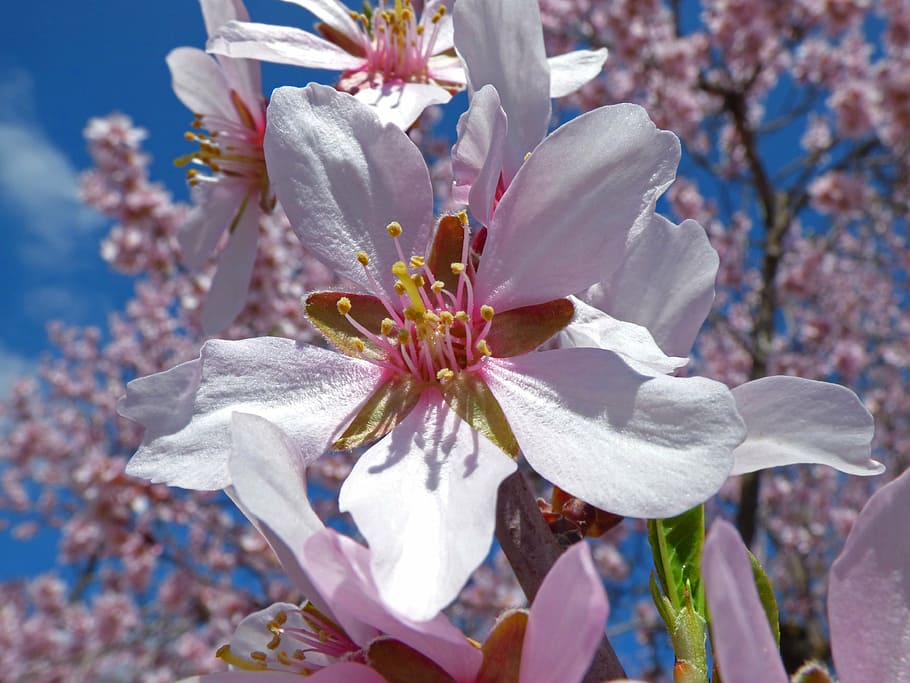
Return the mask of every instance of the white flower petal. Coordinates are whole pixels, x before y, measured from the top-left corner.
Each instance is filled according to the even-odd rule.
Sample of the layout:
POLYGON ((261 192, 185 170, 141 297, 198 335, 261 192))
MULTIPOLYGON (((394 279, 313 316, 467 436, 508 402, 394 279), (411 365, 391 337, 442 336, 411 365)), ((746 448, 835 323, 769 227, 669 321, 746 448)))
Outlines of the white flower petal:
POLYGON ((494 529, 496 494, 500 482, 517 468, 512 460, 450 410, 438 394, 428 397, 424 395, 411 413, 392 432, 360 457, 341 489, 339 508, 350 513, 371 547, 373 573, 383 599, 397 611, 417 620, 430 618, 452 601, 489 551, 494 529))
POLYGON ((884 466, 871 458, 871 443, 873 435, 873 418, 853 392, 839 385, 790 376, 771 376, 749 382, 732 389, 738 410, 746 425, 748 438, 734 450, 733 474, 740 474, 766 468, 797 463, 825 464, 847 473, 858 475, 875 475, 884 471, 884 466))
POLYGON ((230 99, 230 87, 216 60, 201 50, 189 47, 181 47, 173 50, 168 54, 166 61, 171 74, 173 89, 178 98, 193 114, 208 115, 217 115, 231 121, 237 120, 238 115, 230 99))
POLYGON ((360 89, 354 97, 359 101, 374 109, 382 125, 392 124, 403 131, 411 127, 426 108, 436 104, 444 104, 451 99, 451 94, 446 90, 436 85, 423 83, 386 83, 377 87, 360 89))
POLYGON ((368 289, 373 290, 356 256, 361 249, 369 256, 374 277, 396 301, 390 268, 399 258, 393 239, 384 230, 391 221, 398 221, 404 229, 398 240, 406 256, 424 253, 433 224, 433 195, 429 174, 420 151, 399 128, 381 124, 374 110, 349 95, 313 84, 303 89, 283 87, 274 92, 268 111, 268 126, 264 144, 266 159, 275 192, 301 242, 336 272, 368 289))
POLYGON ((599 508, 625 516, 655 518, 674 516, 698 504, 717 492, 728 476, 732 462, 732 449, 743 440, 744 430, 731 394, 724 385, 707 379, 641 375, 627 366, 615 353, 598 349, 568 349, 527 354, 507 360, 491 358, 485 363, 487 383, 498 400, 528 462, 542 477, 599 508))
POLYGON ((548 58, 548 62, 550 74, 550 89, 549 94, 551 98, 560 98, 573 93, 600 74, 608 55, 606 47, 595 50, 579 50, 548 58))
POLYGON ((383 372, 372 364, 317 347, 275 337, 235 341, 210 340, 202 348, 200 358, 173 369, 130 382, 118 408, 121 415, 147 426, 146 438, 127 466, 127 474, 180 487, 203 490, 224 488, 231 483, 228 462, 231 447, 230 414, 240 411, 268 418, 286 432, 309 459, 327 452, 333 437, 376 386, 383 372))
POLYGON ((358 44, 362 42, 362 34, 355 21, 350 14, 350 9, 345 5, 337 0, 284 0, 304 8, 331 27, 358 44))

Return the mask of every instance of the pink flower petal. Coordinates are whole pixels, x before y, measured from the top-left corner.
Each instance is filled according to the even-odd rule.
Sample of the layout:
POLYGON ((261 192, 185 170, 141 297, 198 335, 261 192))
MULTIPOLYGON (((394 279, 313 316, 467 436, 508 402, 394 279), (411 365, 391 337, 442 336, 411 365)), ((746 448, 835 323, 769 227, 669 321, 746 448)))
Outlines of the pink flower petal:
POLYGON ((433 224, 433 196, 429 175, 420 151, 399 128, 382 125, 373 110, 347 94, 313 84, 304 89, 280 88, 274 92, 268 112, 269 121, 264 147, 273 187, 299 238, 308 249, 341 275, 373 291, 356 255, 361 250, 369 254, 371 271, 389 296, 396 300, 390 268, 399 259, 394 243, 383 228, 393 220, 404 226, 399 242, 406 256, 424 253, 433 224))
POLYGON ((625 257, 617 269, 600 283, 589 289, 581 298, 616 318, 646 326, 660 347, 670 355, 687 357, 714 300, 714 287, 719 261, 716 251, 711 247, 704 229, 692 219, 676 225, 656 213, 644 228, 631 238, 625 249, 625 257))
POLYGON ((424 110, 431 105, 448 103, 452 96, 448 91, 436 85, 423 83, 386 83, 377 87, 360 89, 355 96, 357 100, 373 108, 382 124, 391 124, 406 131, 417 119, 424 110))
POLYGON ((738 683, 788 683, 789 679, 783 666, 776 643, 755 586, 751 564, 744 545, 736 529, 723 519, 713 523, 704 545, 702 559, 702 574, 712 621, 711 630, 713 636, 714 656, 723 680, 738 683))
POLYGON ((492 84, 498 92, 508 120, 508 129, 503 166, 503 175, 507 185, 516 174, 526 154, 534 149, 545 136, 550 121, 549 75, 538 3, 534 0, 511 0, 507 2, 490 2, 486 0, 457 0, 454 11, 455 40, 465 65, 470 90, 477 91, 486 84, 492 84))
POLYGON ((884 471, 884 466, 871 458, 871 443, 873 435, 873 419, 856 395, 847 388, 834 384, 789 376, 772 376, 748 382, 733 389, 738 410, 746 425, 748 438, 734 450, 733 474, 740 474, 766 468, 797 463, 824 464, 853 475, 875 475, 884 471))
POLYGON ((341 510, 349 512, 371 547, 373 572, 384 600, 394 609, 414 619, 429 619, 454 599, 472 572, 489 552, 494 528, 496 493, 501 480, 516 470, 515 462, 456 415, 435 393, 425 394, 414 409, 393 432, 362 455, 342 487, 339 501, 341 510))
POLYGON ((658 346, 646 327, 614 318, 574 297, 570 297, 575 309, 575 314, 572 321, 559 335, 559 347, 564 348, 598 348, 612 351, 620 355, 627 364, 641 374, 670 374, 687 363, 687 358, 667 356, 658 346))
POLYGON ((548 58, 548 63, 550 75, 550 86, 549 97, 554 98, 560 98, 573 93, 600 74, 603 69, 603 65, 607 58, 607 48, 601 48, 597 50, 579 50, 548 58))
POLYGON ((468 111, 461 116, 457 125, 458 139, 452 150, 452 167, 454 178, 453 195, 466 199, 475 218, 487 225, 493 213, 495 196, 501 172, 507 126, 506 117, 501 107, 497 92, 492 86, 486 85, 477 92, 471 100, 468 111))
MULTIPOLYGON (((179 683, 300 683, 302 677, 298 674, 273 671, 264 673, 260 671, 226 671, 184 679, 179 683)), ((354 663, 342 662, 332 665, 306 678, 308 683, 387 683, 383 677, 374 671, 363 665, 354 663)))
POLYGON ((393 612, 380 596, 370 570, 370 551, 349 539, 331 530, 327 530, 306 541, 305 550, 308 570, 317 589, 333 607, 340 624, 356 643, 365 645, 379 632, 399 640, 427 656, 443 668, 459 682, 472 683, 479 668, 482 656, 479 650, 470 644, 460 630, 454 627, 443 614, 434 614, 430 621, 412 621, 393 612))
POLYGON ((586 543, 582 541, 569 548, 552 567, 545 578, 531 607, 521 656, 520 683, 581 683, 603 635, 608 612, 607 597, 586 543))
POLYGON ((295 586, 324 612, 326 605, 301 567, 300 557, 306 540, 325 527, 310 505, 306 488, 306 468, 310 463, 291 440, 277 427, 262 417, 243 413, 233 413, 231 425, 233 447, 229 462, 230 477, 233 483, 232 497, 247 517, 266 537, 295 586))
POLYGON ((362 42, 362 34, 350 13, 350 9, 345 5, 337 0, 284 0, 288 2, 303 7, 329 26, 358 44, 362 42))
POLYGON ((859 683, 867 681, 910 683, 910 544, 906 521, 910 518, 910 469, 875 493, 860 513, 842 551, 831 567, 828 589, 828 610, 833 656, 839 679, 845 683, 859 683))
POLYGON ((230 325, 246 305, 250 283, 257 253, 260 213, 258 206, 258 196, 253 196, 245 208, 218 259, 218 265, 202 307, 202 329, 205 335, 210 336, 217 334, 230 325))
POLYGON ((182 259, 187 268, 197 271, 207 264, 208 260, 213 254, 221 236, 230 225, 245 197, 236 185, 221 183, 202 183, 192 189, 194 207, 180 226, 177 237, 181 248, 182 259))
POLYGON ((302 67, 335 70, 358 69, 364 65, 364 59, 351 54, 318 36, 297 28, 249 22, 232 21, 221 27, 209 40, 206 47, 208 52, 235 58, 253 59, 302 67))
MULTIPOLYGON (((218 61, 230 85, 246 103, 257 124, 264 125, 264 119, 259 118, 264 114, 261 106, 255 106, 262 100, 261 73, 258 62, 251 60, 234 60, 221 56, 218 61)), ((210 38, 222 26, 231 21, 249 21, 249 15, 242 0, 200 0, 207 33, 210 38)))
POLYGON ((310 459, 327 452, 336 432, 378 383, 383 372, 374 365, 324 349, 276 337, 234 341, 211 340, 202 347, 200 360, 189 362, 171 370, 132 381, 127 385, 127 394, 118 407, 120 414, 143 424, 148 429, 142 444, 127 466, 127 474, 186 488, 205 490, 224 488, 231 483, 228 462, 231 446, 231 414, 236 411, 259 415, 279 425, 310 459))
POLYGON ((189 47, 181 47, 173 50, 168 54, 166 61, 171 74, 173 89, 178 98, 194 114, 216 114, 230 121, 237 119, 237 113, 230 99, 230 87, 219 65, 212 57, 201 50, 189 47))
POLYGON ((502 197, 492 221, 476 283, 475 299, 503 310, 542 302, 580 292, 614 271, 623 259, 627 237, 638 220, 649 220, 656 200, 674 178, 681 148, 674 134, 658 130, 641 107, 626 104, 599 108, 573 119, 544 140, 522 167, 502 197))
POLYGON ((532 467, 546 479, 599 508, 625 516, 653 518, 677 515, 715 494, 727 478, 732 462, 732 451, 745 434, 731 394, 724 385, 707 379, 640 375, 626 365, 615 353, 598 349, 567 349, 527 354, 507 360, 491 358, 485 363, 487 383, 499 402, 525 456, 532 467))

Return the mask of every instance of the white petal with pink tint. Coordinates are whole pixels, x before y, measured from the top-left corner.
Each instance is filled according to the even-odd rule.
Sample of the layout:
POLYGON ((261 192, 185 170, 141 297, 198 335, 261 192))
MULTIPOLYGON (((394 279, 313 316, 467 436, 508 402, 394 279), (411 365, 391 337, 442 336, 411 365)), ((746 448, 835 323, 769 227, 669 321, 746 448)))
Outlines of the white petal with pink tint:
POLYGON ((608 612, 607 597, 587 544, 583 541, 570 547, 556 562, 546 576, 531 607, 522 648, 519 683, 580 683, 588 669, 603 635, 608 612))
POLYGON ((550 86, 549 97, 554 98, 560 98, 573 93, 600 74, 608 55, 606 47, 595 50, 579 50, 548 58, 548 64, 550 72, 550 86))
POLYGON ((200 4, 204 20, 207 35, 211 36, 217 29, 232 20, 249 21, 249 15, 242 0, 200 0, 200 4))
POLYGON ((354 20, 350 14, 350 9, 345 5, 337 0, 285 0, 285 1, 299 6, 309 11, 332 28, 338 31, 356 43, 361 43, 361 34, 354 20))
POLYGON ((470 90, 477 91, 488 83, 496 87, 508 120, 508 129, 503 166, 503 174, 507 185, 516 174, 526 154, 534 149, 546 134, 550 119, 549 76, 538 4, 535 0, 511 0, 507 2, 490 2, 486 0, 457 0, 453 14, 457 49, 464 62, 470 90))
POLYGON ((230 87, 222 71, 214 59, 201 50, 189 47, 180 47, 171 51, 166 59, 171 75, 174 92, 183 104, 195 114, 211 115, 216 114, 230 121, 237 119, 237 113, 230 99, 230 87))
POLYGON ((509 359, 488 358, 485 368, 487 382, 501 406, 529 464, 547 480, 599 508, 625 516, 652 518, 674 516, 700 503, 718 491, 727 478, 732 464, 732 449, 741 442, 745 432, 729 390, 720 383, 702 378, 644 376, 634 371, 614 353, 598 349, 577 348, 533 353, 509 359))
POLYGON ((468 683, 473 682, 481 663, 481 654, 444 615, 434 615, 430 621, 415 622, 394 613, 381 598, 370 571, 370 551, 340 534, 328 530, 311 538, 305 545, 304 560, 314 585, 327 602, 332 605, 340 624, 354 641, 365 646, 377 630, 406 644, 429 657, 458 681, 468 683))
POLYGON ((873 435, 873 418, 853 392, 839 385, 790 376, 772 376, 748 382, 732 389, 738 410, 746 425, 748 438, 734 451, 733 474, 740 474, 766 468, 797 463, 825 464, 847 473, 857 475, 875 475, 884 471, 884 466, 871 458, 871 443, 873 435))
POLYGON ((276 193, 302 243, 337 273, 374 292, 356 256, 358 251, 367 252, 375 278, 390 297, 397 299, 389 273, 393 263, 399 259, 393 240, 387 234, 384 226, 396 220, 404 227, 399 242, 406 256, 423 253, 433 225, 433 196, 429 174, 420 151, 402 131, 392 125, 382 126, 375 112, 349 95, 313 83, 305 89, 279 88, 274 93, 268 111, 269 122, 264 145, 266 159, 276 193))
POLYGON ((907 521, 910 517, 910 469, 874 494, 860 513, 840 554, 831 566, 828 588, 828 615, 830 627, 832 653, 839 679, 845 683, 863 683, 868 680, 895 683, 910 683, 910 556, 910 536, 907 529, 907 521))
POLYGON ((451 154, 454 180, 453 199, 468 204, 475 218, 484 224, 488 224, 494 208, 495 196, 501 173, 507 124, 506 117, 500 105, 498 94, 493 86, 486 85, 477 92, 471 100, 468 110, 460 117, 457 125, 458 137, 451 154))
POLYGON ((351 54, 318 36, 296 28, 249 22, 232 21, 220 28, 209 40, 206 47, 208 52, 236 58, 254 59, 303 67, 335 70, 358 69, 364 65, 364 59, 351 54))
POLYGON ((178 241, 184 266, 194 271, 201 269, 212 255, 221 236, 230 225, 244 200, 244 195, 236 185, 221 183, 201 183, 192 189, 194 206, 178 229, 178 241))
POLYGON ((574 297, 569 297, 576 311, 570 324, 559 333, 559 347, 564 348, 598 348, 612 351, 620 355, 629 366, 643 374, 670 374, 687 363, 687 358, 667 356, 658 346, 646 327, 614 318, 574 297))
POLYGON ((228 463, 231 446, 231 414, 236 411, 263 416, 282 428, 309 457, 317 457, 329 450, 334 434, 374 389, 383 373, 377 366, 324 349, 276 337, 234 341, 211 340, 202 347, 200 360, 131 382, 117 409, 122 415, 147 426, 146 438, 127 466, 127 474, 186 488, 205 490, 224 488, 231 483, 228 463), (170 388, 178 388, 176 405, 172 398, 164 408, 159 403, 170 388), (188 383, 197 372, 198 384, 188 383))
MULTIPOLYGON (((383 677, 371 669, 361 664, 343 662, 335 664, 306 678, 307 683, 388 683, 383 677)), ((264 683, 300 683, 302 677, 295 673, 269 672, 265 675, 259 671, 227 671, 184 679, 178 683, 264 683)))
POLYGON ((361 102, 375 109, 376 114, 383 125, 391 124, 403 130, 407 130, 427 107, 438 104, 444 104, 452 98, 451 93, 437 85, 420 83, 386 83, 377 87, 360 89, 354 97, 361 102))
POLYGON ((704 229, 696 221, 688 220, 678 225, 655 213, 629 240, 624 249, 625 257, 616 270, 580 296, 588 303, 617 318, 647 327, 660 347, 668 354, 684 357, 689 355, 696 336, 713 304, 715 282, 719 261, 717 253, 710 244, 704 229))
POLYGON ((215 335, 228 326, 245 307, 257 252, 260 212, 258 206, 258 196, 254 196, 247 204, 234 226, 234 230, 218 258, 218 265, 202 307, 202 332, 208 336, 215 335))
POLYGON ((649 220, 656 200, 674 179, 680 153, 679 141, 673 133, 658 130, 641 107, 629 104, 602 107, 580 116, 556 130, 536 148, 503 195, 491 224, 476 285, 476 299, 503 310, 538 303, 580 292, 615 270, 623 258, 625 242, 638 219, 649 220))
POLYGON ((745 546, 735 528, 723 519, 713 523, 705 541, 702 556, 702 572, 708 605, 711 613, 714 656, 723 680, 738 683, 788 683, 789 679, 781 661, 777 645, 758 595, 754 580, 752 568, 745 546))
POLYGON ((411 413, 388 435, 360 457, 341 489, 339 503, 342 511, 350 512, 371 548, 373 573, 384 600, 397 611, 415 619, 427 619, 451 602, 489 551, 494 529, 496 493, 501 480, 516 470, 515 462, 456 415, 442 400, 440 394, 428 390, 411 413))

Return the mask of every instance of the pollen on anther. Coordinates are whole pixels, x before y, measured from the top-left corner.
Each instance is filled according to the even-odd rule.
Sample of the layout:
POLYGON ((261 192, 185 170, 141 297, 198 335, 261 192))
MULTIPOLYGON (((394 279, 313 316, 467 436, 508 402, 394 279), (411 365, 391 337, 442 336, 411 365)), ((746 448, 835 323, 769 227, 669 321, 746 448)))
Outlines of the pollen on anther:
POLYGON ((363 353, 365 346, 364 342, 360 339, 355 338, 351 341, 354 347, 358 353, 363 353))
POLYGON ((412 268, 419 268, 425 265, 425 261, 424 257, 416 255, 410 256, 410 264, 412 268))
POLYGON ((253 661, 263 662, 267 661, 268 657, 267 657, 266 653, 259 651, 254 651, 250 653, 250 659, 255 660, 253 661))
POLYGON ((410 340, 410 333, 404 329, 400 329, 397 334, 397 339, 400 344, 407 344, 410 340))
POLYGON ((488 305, 483 305, 480 310, 481 316, 484 320, 489 322, 494 316, 494 308, 488 305))
POLYGON ((455 319, 462 323, 467 323, 470 321, 470 317, 464 310, 460 310, 455 313, 455 319))
POLYGON ((416 287, 423 287, 425 283, 425 280, 422 275, 418 274, 414 274, 411 278, 416 287))
POLYGON ((403 296, 406 292, 404 285, 399 281, 393 282, 393 287, 396 293, 403 296))
POLYGON ((356 256, 357 260, 361 265, 365 266, 369 265, 369 257, 367 253, 363 251, 359 251, 356 256))
POLYGON ((486 340, 482 339, 483 340, 478 341, 476 345, 476 349, 484 356, 490 356, 492 353, 486 340))
POLYGON ((460 275, 464 272, 465 268, 465 264, 460 262, 452 262, 451 265, 451 270, 454 275, 460 275))
POLYGON ((393 237, 397 237, 401 235, 402 231, 402 226, 397 221, 393 221, 387 225, 386 229, 389 235, 393 237))
POLYGON ((342 297, 337 300, 336 307, 340 315, 346 315, 351 311, 352 305, 350 299, 346 297, 342 297))
POLYGON ((386 337, 390 336, 395 327, 394 321, 389 318, 384 318, 381 323, 381 334, 386 337))
POLYGON ((447 327, 451 327, 454 323, 455 317, 451 312, 447 311, 443 311, 439 313, 439 318, 442 323, 447 327))
POLYGON ((436 373, 436 377, 438 381, 445 382, 451 381, 454 378, 455 374, 451 369, 447 368, 442 368, 436 373))
POLYGON ((463 210, 457 214, 458 219, 464 226, 468 225, 469 220, 468 218, 467 211, 463 210))
POLYGON ((431 286, 431 290, 438 295, 445 287, 444 281, 436 280, 431 286))

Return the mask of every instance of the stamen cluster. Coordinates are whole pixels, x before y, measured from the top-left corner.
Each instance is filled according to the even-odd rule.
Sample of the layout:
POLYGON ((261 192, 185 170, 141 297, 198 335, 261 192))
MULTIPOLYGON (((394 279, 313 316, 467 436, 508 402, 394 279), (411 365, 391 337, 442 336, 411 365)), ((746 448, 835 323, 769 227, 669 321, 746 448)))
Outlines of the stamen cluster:
POLYGON ((360 12, 350 12, 362 33, 362 42, 367 62, 365 75, 371 83, 384 82, 428 82, 427 68, 429 59, 434 53, 434 48, 439 30, 439 23, 446 12, 446 6, 440 6, 431 18, 432 32, 425 36, 425 26, 418 23, 411 0, 395 0, 394 6, 387 9, 385 0, 380 0, 377 8, 360 12))
MULTIPOLYGON (((395 302, 385 295, 370 271, 368 254, 359 251, 356 258, 363 266, 376 295, 390 315, 382 321, 379 334, 370 331, 352 316, 352 302, 345 296, 337 301, 338 312, 357 330, 385 353, 381 359, 366 359, 401 373, 410 374, 423 381, 445 383, 452 381, 458 372, 476 369, 492 353, 486 338, 490 330, 495 310, 487 305, 476 306, 473 289, 474 265, 471 259, 469 231, 463 230, 461 261, 449 263, 448 283, 436 275, 425 256, 413 255, 406 259, 398 239, 402 231, 401 225, 394 221, 387 226, 387 232, 394 239, 400 260, 393 264, 391 271, 396 278, 394 289, 400 299, 395 302)), ((463 212, 458 216, 463 228, 467 223, 467 217, 463 212)), ((358 350, 365 350, 361 341, 358 350)))
POLYGON ((310 675, 343 658, 349 661, 356 661, 361 650, 344 631, 308 602, 299 609, 278 611, 266 625, 270 637, 265 649, 242 653, 234 651, 230 645, 223 645, 216 653, 219 658, 238 669, 252 671, 282 671, 305 675, 310 675))

